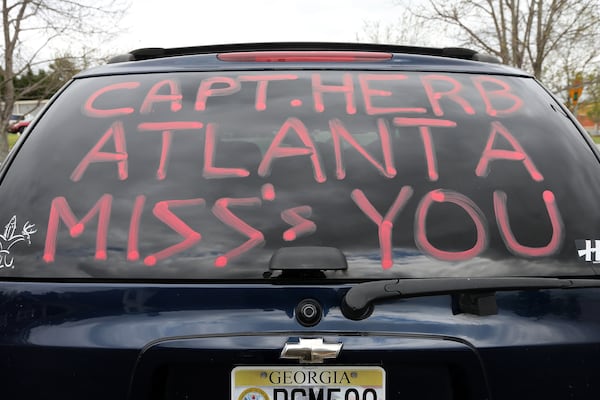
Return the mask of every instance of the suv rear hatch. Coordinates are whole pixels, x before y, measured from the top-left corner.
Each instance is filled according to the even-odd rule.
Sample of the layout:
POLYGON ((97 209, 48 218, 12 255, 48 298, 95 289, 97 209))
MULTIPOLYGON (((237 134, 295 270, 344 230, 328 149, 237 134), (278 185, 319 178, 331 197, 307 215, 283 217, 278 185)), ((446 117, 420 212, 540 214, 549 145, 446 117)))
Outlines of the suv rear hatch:
POLYGON ((12 397, 183 399, 209 395, 234 400, 318 400, 461 399, 598 396, 598 295, 593 282, 567 291, 559 287, 514 287, 437 291, 410 298, 387 296, 373 299, 374 309, 356 319, 341 312, 349 288, 383 280, 554 277, 594 277, 600 216, 581 212, 594 209, 600 194, 598 154, 559 105, 535 80, 509 69, 456 59, 441 61, 437 57, 395 54, 383 60, 283 62, 266 59, 222 61, 212 54, 118 64, 79 76, 57 97, 27 133, 4 167, 1 188, 0 329, 0 366, 10 374, 5 386, 12 397), (274 255, 284 248, 294 248, 300 255, 273 262, 274 255), (323 247, 339 251, 345 262, 323 256, 323 247), (319 319, 301 317, 311 303, 319 319))

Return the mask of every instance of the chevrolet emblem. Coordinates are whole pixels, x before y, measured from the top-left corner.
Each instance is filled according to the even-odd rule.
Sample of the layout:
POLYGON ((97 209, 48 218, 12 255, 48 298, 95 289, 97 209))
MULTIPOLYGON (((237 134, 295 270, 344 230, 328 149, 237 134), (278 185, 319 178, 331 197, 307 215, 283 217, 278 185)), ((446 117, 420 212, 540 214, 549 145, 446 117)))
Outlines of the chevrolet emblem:
POLYGON ((301 362, 308 363, 322 363, 326 359, 332 359, 337 357, 342 347, 342 343, 335 343, 329 344, 324 342, 322 338, 312 339, 304 339, 300 338, 298 343, 286 343, 281 353, 280 358, 285 359, 297 359, 301 362))

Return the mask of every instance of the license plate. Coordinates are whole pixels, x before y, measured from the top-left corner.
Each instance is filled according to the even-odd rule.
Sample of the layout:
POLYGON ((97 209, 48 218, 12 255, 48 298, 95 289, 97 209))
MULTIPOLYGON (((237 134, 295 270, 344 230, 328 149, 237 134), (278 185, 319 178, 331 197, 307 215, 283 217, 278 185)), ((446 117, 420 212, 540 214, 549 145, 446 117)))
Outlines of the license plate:
POLYGON ((385 400, 385 372, 381 367, 307 366, 284 366, 280 367, 235 367, 231 374, 231 400, 385 400))

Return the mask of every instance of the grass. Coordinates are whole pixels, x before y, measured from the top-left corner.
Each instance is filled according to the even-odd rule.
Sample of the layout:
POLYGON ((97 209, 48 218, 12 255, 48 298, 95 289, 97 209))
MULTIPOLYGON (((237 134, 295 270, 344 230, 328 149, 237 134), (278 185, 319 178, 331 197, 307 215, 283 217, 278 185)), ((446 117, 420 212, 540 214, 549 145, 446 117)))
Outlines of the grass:
POLYGON ((595 143, 596 143, 600 144, 600 136, 596 135, 591 135, 591 137, 595 143))
POLYGON ((7 135, 8 139, 9 149, 11 149, 19 138, 19 136, 18 134, 14 134, 8 133, 7 135))

